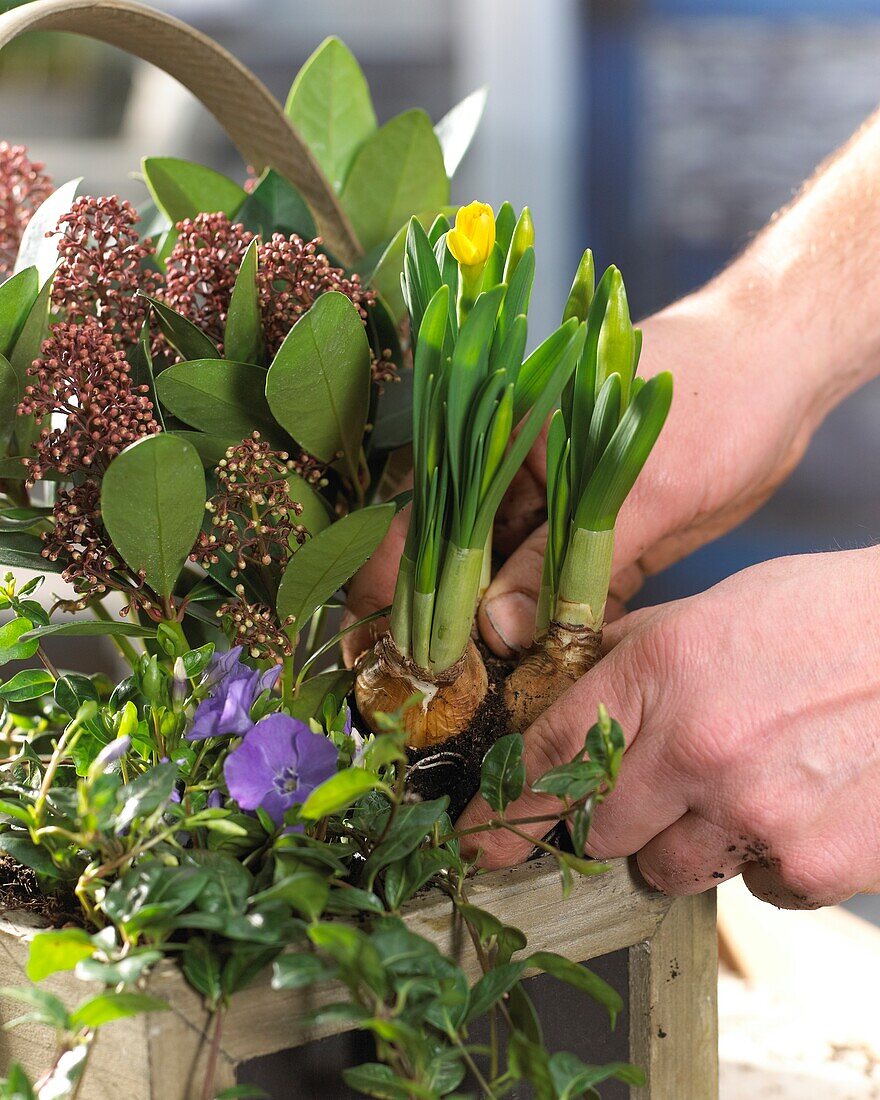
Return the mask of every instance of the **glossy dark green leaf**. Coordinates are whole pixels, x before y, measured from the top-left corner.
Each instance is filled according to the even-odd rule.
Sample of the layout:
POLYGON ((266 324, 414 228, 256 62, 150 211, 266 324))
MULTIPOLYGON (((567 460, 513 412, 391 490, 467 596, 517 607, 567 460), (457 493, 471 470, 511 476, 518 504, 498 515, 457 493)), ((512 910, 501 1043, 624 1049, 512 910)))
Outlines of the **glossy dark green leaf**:
POLYGON ((53 561, 42 556, 43 543, 38 537, 24 532, 0 531, 0 564, 15 569, 25 569, 38 571, 44 573, 59 573, 64 569, 66 564, 63 560, 53 561))
POLYGON ((268 242, 274 233, 281 233, 286 237, 295 234, 309 242, 318 235, 314 219, 303 198, 290 182, 270 168, 263 175, 254 190, 250 193, 236 216, 236 220, 268 242))
POLYGON ((269 410, 264 394, 266 374, 263 369, 252 364, 213 359, 202 359, 175 364, 165 369, 157 378, 157 390, 162 404, 179 419, 207 434, 238 442, 249 437, 255 429, 270 440, 284 438, 269 410))
POLYGON ((25 833, 0 832, 0 850, 39 874, 52 878, 62 878, 62 873, 54 863, 47 849, 42 846, 35 845, 25 833))
POLYGON ((158 764, 123 787, 123 801, 115 820, 116 830, 123 832, 138 818, 145 817, 167 803, 172 793, 179 769, 177 764, 170 762, 158 764))
POLYGON ((612 1027, 623 1008, 623 998, 610 985, 583 965, 573 962, 561 955, 552 952, 538 951, 529 956, 524 965, 536 967, 558 979, 580 990, 607 1010, 612 1027))
POLYGON ((297 321, 279 350, 269 370, 266 386, 268 404, 275 418, 303 448, 324 462, 332 462, 341 454, 350 477, 356 478, 370 398, 370 348, 361 318, 353 303, 339 292, 330 292, 321 296, 310 310, 297 321))
POLYGON ((289 118, 308 145, 328 180, 337 192, 341 189, 355 154, 364 142, 376 129, 377 121, 366 79, 355 57, 339 38, 326 38, 305 63, 293 83, 285 109, 289 118))
POLYGON ((298 689, 288 709, 291 715, 303 721, 318 717, 321 713, 323 701, 331 693, 337 698, 344 698, 353 684, 353 672, 344 668, 321 673, 303 682, 298 689))
POLYGON ((0 286, 0 355, 8 358, 39 293, 39 276, 36 268, 32 266, 5 280, 0 286))
POLYGON ((56 679, 44 669, 27 669, 21 671, 0 686, 0 697, 8 703, 14 703, 36 699, 52 692, 56 679))
POLYGON ((286 954, 276 961, 273 967, 272 988, 276 990, 291 989, 296 990, 306 988, 318 982, 327 980, 334 975, 335 970, 316 954, 293 953, 286 954))
POLYGON ((482 796, 496 812, 502 813, 509 804, 519 798, 522 793, 525 782, 525 765, 523 759, 523 740, 521 734, 513 733, 499 738, 485 755, 481 768, 480 791, 482 796))
POLYGON ((379 1063, 364 1063, 359 1066, 343 1069, 342 1075, 347 1085, 361 1094, 381 1100, 411 1100, 419 1095, 405 1079, 401 1079, 389 1066, 379 1063))
POLYGON ((614 1063, 598 1066, 585 1064, 575 1055, 568 1052, 559 1052, 550 1056, 549 1064, 550 1072, 557 1092, 558 1100, 575 1100, 583 1096, 585 1092, 610 1079, 616 1079, 630 1086, 641 1087, 645 1085, 645 1073, 637 1067, 624 1063, 614 1063))
POLYGON ((224 354, 227 359, 243 363, 262 363, 264 344, 260 300, 257 282, 258 242, 256 238, 248 247, 238 273, 229 305, 224 337, 224 354))
POLYGON ((179 438, 163 433, 143 439, 127 448, 111 462, 103 478, 101 493, 102 514, 106 528, 116 548, 131 569, 144 571, 147 581, 162 598, 170 595, 198 535, 204 515, 206 488, 202 464, 194 448, 179 438))
POLYGON ((295 553, 284 574, 278 590, 277 609, 282 620, 293 617, 292 631, 299 633, 317 609, 330 600, 333 595, 361 566, 376 549, 387 531, 394 514, 394 505, 388 504, 370 507, 351 513, 309 540, 295 553))
POLYGON ((206 166, 173 157, 148 157, 143 160, 142 168, 145 181, 155 202, 173 224, 194 217, 198 214, 220 212, 233 216, 247 197, 244 189, 227 177, 206 166))
POLYGON ((507 993, 521 978, 528 966, 525 961, 504 963, 492 968, 476 983, 471 992, 467 1013, 464 1022, 468 1023, 481 1017, 507 993))
POLYGON ((449 800, 446 796, 440 799, 404 805, 398 811, 394 821, 385 838, 372 852, 368 858, 364 870, 365 879, 370 883, 381 869, 389 864, 405 857, 418 846, 427 835, 432 827, 446 811, 449 800))
POLYGON ((211 340, 195 325, 185 317, 164 303, 145 295, 140 295, 149 301, 154 315, 164 336, 185 361, 220 360, 219 352, 211 340))
POLYGON ((389 240, 410 216, 421 211, 438 209, 449 203, 449 183, 444 166, 443 153, 428 115, 420 110, 409 110, 389 121, 362 144, 354 159, 341 192, 341 200, 364 250, 368 251, 389 240))
MULTIPOLYGON (((50 275, 46 280, 30 311, 8 358, 18 380, 18 394, 20 399, 29 380, 28 371, 36 359, 40 357, 43 344, 48 334, 51 303, 52 279, 50 275)), ((33 415, 16 416, 14 423, 14 436, 16 444, 16 453, 26 455, 31 453, 31 445, 38 437, 40 430, 33 415)))

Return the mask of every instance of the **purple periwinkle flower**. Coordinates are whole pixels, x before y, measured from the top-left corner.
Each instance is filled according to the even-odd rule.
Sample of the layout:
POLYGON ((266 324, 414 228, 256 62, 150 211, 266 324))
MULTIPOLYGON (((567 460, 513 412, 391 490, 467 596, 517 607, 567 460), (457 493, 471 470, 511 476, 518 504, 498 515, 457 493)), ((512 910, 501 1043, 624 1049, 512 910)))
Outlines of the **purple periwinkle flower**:
POLYGON ((110 764, 118 760, 130 750, 132 742, 130 737, 126 735, 109 742, 98 754, 92 764, 92 770, 97 774, 104 771, 110 764))
POLYGON ((302 804, 312 791, 336 772, 337 749, 325 736, 313 733, 307 725, 281 712, 267 716, 256 723, 238 747, 229 754, 224 765, 224 774, 230 794, 243 810, 263 809, 278 826, 282 826, 285 812, 296 804, 302 804))
POLYGON ((239 661, 241 647, 236 647, 226 653, 212 659, 204 681, 211 689, 209 697, 201 701, 196 710, 186 739, 201 740, 211 737, 227 735, 244 735, 253 725, 250 715, 251 707, 262 692, 273 687, 282 671, 277 665, 262 674, 239 661))

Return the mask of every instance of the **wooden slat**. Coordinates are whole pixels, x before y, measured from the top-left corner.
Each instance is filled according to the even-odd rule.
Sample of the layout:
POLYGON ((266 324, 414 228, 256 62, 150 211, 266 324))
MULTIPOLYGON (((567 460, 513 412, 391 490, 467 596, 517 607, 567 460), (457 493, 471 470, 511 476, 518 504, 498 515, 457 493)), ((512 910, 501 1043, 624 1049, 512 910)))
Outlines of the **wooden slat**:
POLYGON ((310 205, 328 248, 346 264, 351 264, 361 253, 359 242, 336 196, 304 141, 288 120, 282 107, 263 84, 241 63, 211 39, 178 20, 129 0, 35 0, 0 16, 0 48, 23 33, 34 30, 59 30, 85 35, 120 48, 164 70, 190 90, 221 124, 247 163, 258 169, 271 166, 293 183, 310 205))
POLYGON ((715 924, 715 892, 675 900, 652 938, 629 949, 629 975, 630 1061, 644 1069, 649 1079, 645 1088, 632 1090, 633 1100, 718 1100, 717 947, 715 924))
MULTIPOLYGON (((650 890, 627 861, 617 860, 606 875, 575 879, 571 897, 564 902, 555 861, 548 859, 478 877, 469 884, 469 900, 526 931, 531 949, 551 949, 580 962, 630 946, 630 1009, 632 1058, 652 1075, 650 1089, 639 1093, 638 1100, 714 1100, 717 1069, 715 1005, 714 896, 672 900, 650 890), (671 1091, 670 1081, 686 1082, 679 1091, 671 1091)), ((95 1053, 95 1062, 80 1100, 106 1100, 123 1094, 133 1100, 200 1100, 204 1071, 211 1054, 211 1021, 200 996, 188 986, 173 962, 161 964, 150 979, 150 991, 169 1002, 172 1009, 109 1031, 95 1053)), ((268 972, 232 999, 217 1048, 217 1090, 233 1084, 236 1064, 347 1029, 340 1021, 314 1028, 305 1022, 310 1012, 344 997, 342 989, 331 984, 318 990, 279 992, 270 989, 268 972)), ((459 962, 472 980, 480 973, 468 939, 452 922, 450 901, 435 891, 409 905, 404 916, 409 926, 459 962)), ((15 924, 0 925, 0 983, 17 985, 25 981, 26 940, 32 929, 15 924)), ((51 1035, 41 1031, 18 1042, 14 1032, 0 1039, 0 1067, 19 1056, 31 1070, 44 1069, 51 1056, 51 1035)), ((57 975, 55 988, 68 1004, 84 993, 83 986, 70 975, 57 975)))
MULTIPOLYGON (((149 1071, 144 1019, 114 1021, 101 1029, 90 1055, 86 1085, 81 1092, 81 1100, 159 1100, 149 1092, 149 1071)), ((34 1079, 48 1070, 55 1056, 54 1033, 49 1029, 33 1024, 26 1024, 11 1030, 0 1030, 0 1076, 4 1075, 11 1063, 18 1061, 34 1079)), ((15 987, 30 984, 25 972, 28 953, 27 939, 44 924, 26 913, 15 915, 14 921, 0 921, 0 986, 15 987)), ((40 983, 40 987, 58 996, 69 1007, 104 988, 97 984, 79 981, 70 973, 59 973, 40 983)), ((27 1006, 7 998, 0 998, 0 1021, 4 1024, 28 1012, 27 1006)))
MULTIPOLYGON (((527 933, 531 950, 550 949, 579 962, 623 948, 653 935, 671 905, 671 900, 650 890, 626 860, 612 861, 612 870, 601 876, 575 879, 570 898, 564 902, 555 861, 549 858, 479 877, 469 885, 468 900, 527 933)), ((319 1026, 306 1026, 305 1019, 317 1009, 345 998, 342 989, 333 983, 308 991, 271 991, 268 974, 234 997, 224 1026, 221 1046, 224 1056, 235 1063, 299 1045, 346 1030, 351 1026, 339 1020, 319 1026)), ((410 928, 435 943, 442 952, 457 960, 472 981, 481 973, 469 941, 461 928, 452 922, 452 905, 442 894, 432 893, 407 907, 405 918, 410 928)), ((186 985, 178 970, 170 965, 156 973, 151 988, 156 995, 170 999, 183 1017, 202 1034, 209 1025, 198 997, 186 985)), ((166 1033, 180 1026, 167 1015, 155 1017, 156 1041, 161 1044, 166 1033)))

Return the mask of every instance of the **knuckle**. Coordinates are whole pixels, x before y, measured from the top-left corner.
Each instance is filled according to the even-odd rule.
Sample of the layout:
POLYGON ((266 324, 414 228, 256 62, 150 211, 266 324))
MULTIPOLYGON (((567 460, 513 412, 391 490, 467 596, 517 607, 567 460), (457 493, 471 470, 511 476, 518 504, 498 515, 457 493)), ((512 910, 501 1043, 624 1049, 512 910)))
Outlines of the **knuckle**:
POLYGON ((848 897, 853 892, 845 888, 840 867, 816 854, 815 850, 810 853, 798 851, 783 853, 776 862, 775 872, 783 885, 799 907, 812 908, 834 904, 848 897))

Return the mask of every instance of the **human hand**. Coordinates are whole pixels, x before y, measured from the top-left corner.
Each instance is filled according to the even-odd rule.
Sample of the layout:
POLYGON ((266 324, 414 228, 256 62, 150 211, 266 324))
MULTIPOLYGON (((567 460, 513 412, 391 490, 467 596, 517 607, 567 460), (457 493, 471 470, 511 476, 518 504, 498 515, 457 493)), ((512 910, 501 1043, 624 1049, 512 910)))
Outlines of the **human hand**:
MULTIPOLYGON (((736 297, 710 288, 644 322, 644 352, 639 373, 646 377, 671 368, 675 379, 675 395, 667 423, 617 522, 609 617, 616 617, 647 575, 659 571, 738 524, 762 504, 798 462, 827 405, 813 374, 805 371, 799 376, 766 370, 768 348, 756 349, 754 331, 742 322, 736 297)), ((510 553, 486 593, 478 615, 481 634, 495 652, 506 658, 531 644, 546 538, 546 525, 534 502, 543 500, 545 471, 542 439, 514 484, 507 508, 496 524, 496 548, 510 553)))
MULTIPOLYGON (((645 322, 641 374, 647 378, 665 369, 673 369, 676 390, 669 419, 617 522, 611 614, 638 589, 645 575, 656 572, 739 523, 764 502, 798 462, 817 424, 831 403, 820 375, 799 360, 799 372, 767 370, 767 363, 783 360, 787 337, 781 330, 773 335, 753 324, 752 302, 747 296, 713 284, 645 322)), ((508 556, 486 594, 478 614, 481 633, 494 652, 507 657, 531 643, 546 535, 545 440, 542 434, 514 481, 495 522, 495 550, 508 556)), ((408 520, 406 509, 395 520, 384 542, 352 582, 348 597, 347 624, 391 603, 408 520)), ((347 660, 352 661, 385 627, 377 621, 369 630, 352 631, 343 644, 347 660)))
MULTIPOLYGON (((699 893, 740 872, 754 894, 780 907, 809 908, 833 903, 880 885, 880 624, 876 580, 880 551, 873 549, 779 559, 752 568, 691 599, 633 613, 607 627, 608 654, 525 733, 525 759, 529 780, 572 758, 582 744, 588 719, 602 702, 627 733, 628 745, 615 790, 596 811, 587 851, 601 859, 635 854, 646 881, 669 895, 699 893)), ((471 837, 471 853, 483 847, 482 866, 497 867, 520 862, 529 846, 509 832, 497 831, 471 837)), ((552 812, 548 799, 529 793, 506 811, 511 820, 552 812)), ((487 804, 476 798, 459 821, 461 828, 476 825, 492 816, 487 804)))

